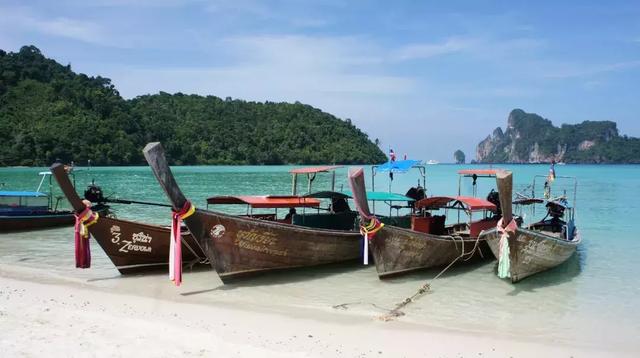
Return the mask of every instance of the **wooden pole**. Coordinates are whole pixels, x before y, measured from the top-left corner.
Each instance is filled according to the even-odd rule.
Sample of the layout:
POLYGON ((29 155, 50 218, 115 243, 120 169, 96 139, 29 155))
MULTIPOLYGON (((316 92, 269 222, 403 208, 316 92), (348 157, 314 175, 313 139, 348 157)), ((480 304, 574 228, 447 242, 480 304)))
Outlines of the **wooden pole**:
POLYGON ((505 227, 510 223, 513 217, 512 214, 512 191, 513 187, 512 172, 508 171, 499 171, 496 175, 496 179, 499 195, 499 197, 503 219, 502 222, 505 227))
POLYGON ((295 174, 292 174, 293 178, 292 179, 292 195, 294 195, 295 196, 297 192, 297 174, 293 173, 295 174))

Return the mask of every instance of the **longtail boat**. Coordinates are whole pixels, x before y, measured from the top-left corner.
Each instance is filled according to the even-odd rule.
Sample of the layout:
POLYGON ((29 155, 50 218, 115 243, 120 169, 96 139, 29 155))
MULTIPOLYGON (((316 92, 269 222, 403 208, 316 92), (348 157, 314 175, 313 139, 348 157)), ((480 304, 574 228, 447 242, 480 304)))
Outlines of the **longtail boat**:
MULTIPOLYGON (((170 228, 161 226, 152 225, 100 215, 96 221, 88 227, 89 232, 98 243, 121 274, 129 274, 166 268, 169 262, 170 228)), ((64 194, 78 217, 87 211, 87 204, 79 197, 62 165, 55 164, 50 168, 64 194)), ((207 261, 203 251, 189 232, 183 232, 181 236, 183 244, 188 248, 182 251, 183 263, 193 265, 207 261)))
MULTIPOLYGON (((271 271, 357 260, 361 255, 361 237, 358 232, 331 229, 311 228, 267 219, 263 220, 249 216, 231 215, 215 211, 196 208, 194 213, 184 219, 185 224, 203 248, 222 281, 226 283, 234 279, 271 271)), ((161 143, 149 143, 144 149, 144 154, 156 177, 176 212, 184 211, 191 206, 179 188, 167 163, 161 143)), ((305 200, 295 196, 292 200, 305 200)))
MULTIPOLYGON (((513 217, 512 210, 512 197, 513 185, 511 172, 503 171, 498 173, 496 178, 503 212, 503 219, 495 228, 483 232, 480 237, 486 240, 491 250, 498 259, 498 268, 497 273, 500 278, 510 279, 514 283, 535 274, 558 266, 574 254, 581 240, 574 223, 574 208, 570 207, 564 195, 558 198, 539 199, 535 197, 535 178, 532 197, 519 199, 513 202, 517 205, 530 205, 545 204, 547 213, 544 219, 522 227, 513 217)), ((555 172, 553 180, 562 178, 574 180, 574 191, 577 184, 576 178, 568 177, 555 177, 555 172)), ((545 183, 545 187, 549 188, 549 183, 545 183)), ((575 205, 575 191, 574 193, 574 207, 575 205)))
MULTIPOLYGON (((23 231, 73 225, 75 219, 72 211, 58 209, 60 198, 54 198, 52 191, 51 171, 44 171, 39 173, 41 177, 40 183, 35 191, 0 191, 0 232, 23 231), (42 190, 48 179, 49 189, 45 194, 42 190)), ((104 205, 96 205, 94 210, 105 214, 108 210, 108 206, 104 205)), ((65 166, 66 171, 71 169, 65 166)))
POLYGON ((415 203, 415 211, 411 216, 411 229, 382 224, 369 210, 362 169, 354 169, 348 174, 354 199, 362 220, 370 223, 361 228, 371 249, 379 278, 384 278, 412 271, 449 264, 461 258, 466 259, 473 255, 482 255, 482 251, 477 249, 481 242, 478 237, 481 229, 495 226, 497 218, 486 214, 497 211, 495 204, 483 199, 467 197, 432 197, 421 199, 415 203), (432 215, 428 212, 436 209, 452 209, 463 210, 469 214, 469 222, 445 226, 446 216, 432 215), (472 221, 472 213, 483 212, 482 220, 472 221))

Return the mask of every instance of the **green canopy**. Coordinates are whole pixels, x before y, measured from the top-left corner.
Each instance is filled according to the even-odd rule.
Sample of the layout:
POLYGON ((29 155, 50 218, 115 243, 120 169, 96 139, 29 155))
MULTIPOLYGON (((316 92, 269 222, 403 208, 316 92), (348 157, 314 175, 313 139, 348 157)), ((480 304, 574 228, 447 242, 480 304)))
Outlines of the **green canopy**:
MULTIPOLYGON (((413 199, 401 194, 386 192, 378 192, 366 191, 367 200, 372 201, 415 201, 413 199)), ((343 193, 347 195, 351 198, 353 197, 351 191, 344 191, 343 193)))

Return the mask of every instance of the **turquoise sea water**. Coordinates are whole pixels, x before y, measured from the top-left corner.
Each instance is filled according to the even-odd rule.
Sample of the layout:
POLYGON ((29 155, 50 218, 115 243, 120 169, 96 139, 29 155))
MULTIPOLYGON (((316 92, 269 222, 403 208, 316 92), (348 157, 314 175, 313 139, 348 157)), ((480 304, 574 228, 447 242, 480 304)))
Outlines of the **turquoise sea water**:
MULTIPOLYGON (((640 269, 638 223, 640 219, 640 166, 606 165, 565 165, 556 167, 557 175, 576 176, 578 180, 576 223, 584 240, 576 255, 557 269, 529 278, 514 286, 494 276, 495 262, 486 262, 453 269, 432 284, 433 291, 409 306, 401 320, 416 324, 456 330, 527 336, 523 338, 601 347, 617 345, 640 350, 636 337, 640 332, 640 269)), ((222 304, 293 306, 324 310, 340 314, 344 311, 332 309, 333 305, 350 302, 347 312, 374 316, 383 312, 375 307, 390 307, 410 295, 424 282, 431 279, 440 270, 430 270, 387 281, 378 281, 373 267, 347 266, 338 268, 305 270, 256 279, 249 283, 220 291, 221 283, 208 272, 199 272, 185 278, 185 288, 211 290, 190 299, 205 303, 222 304)), ((0 234, 0 264, 20 266, 110 287, 125 287, 131 279, 122 278, 101 282, 98 278, 119 276, 96 245, 92 246, 96 264, 91 270, 72 270, 72 237, 70 227, 29 233, 0 234)), ((250 194, 291 194, 291 178, 288 166, 173 167, 176 178, 186 195, 199 207, 205 206, 205 198, 214 195, 250 194)), ((76 171, 77 189, 83 189, 93 178, 108 194, 127 199, 167 202, 148 167, 95 167, 90 169, 80 168, 76 171)), ((457 170, 476 166, 427 165, 427 189, 429 195, 456 195, 458 188, 457 170)), ((0 183, 4 183, 4 190, 35 190, 39 180, 37 173, 45 168, 0 168, 0 183)), ((164 224, 169 222, 170 212, 164 208, 117 205, 116 212, 119 217, 164 224)), ((499 166, 513 171, 516 190, 522 190, 536 174, 546 175, 548 165, 499 166)), ((417 172, 396 175, 391 190, 403 193, 418 180, 417 172)), ((312 183, 315 190, 329 189, 330 175, 321 175, 312 183)), ((347 167, 337 171, 337 189, 347 188, 347 167)), ((376 178, 376 190, 388 190, 388 176, 379 174, 376 178)), ((479 196, 485 196, 494 183, 490 180, 479 180, 479 196)), ((149 286, 160 276, 134 279, 149 286)), ((471 185, 469 179, 463 183, 462 194, 471 194, 471 185)), ((300 177, 299 190, 306 191, 306 178, 300 177)), ((370 186, 371 170, 366 166, 367 185, 370 186)))

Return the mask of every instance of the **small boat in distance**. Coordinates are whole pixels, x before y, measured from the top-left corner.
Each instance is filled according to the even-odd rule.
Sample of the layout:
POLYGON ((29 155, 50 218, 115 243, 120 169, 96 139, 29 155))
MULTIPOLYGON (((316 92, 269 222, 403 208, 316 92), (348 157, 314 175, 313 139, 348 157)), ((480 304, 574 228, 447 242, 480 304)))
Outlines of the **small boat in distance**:
POLYGON ((426 164, 429 165, 436 165, 440 163, 439 161, 431 159, 432 160, 428 160, 426 164))
MULTIPOLYGON (((89 232, 98 243, 121 274, 130 274, 157 270, 168 267, 169 261, 170 228, 156 225, 152 225, 100 215, 97 222, 88 227, 89 232)), ((81 214, 87 207, 76 192, 66 172, 60 164, 53 164, 51 170, 60 187, 76 213, 81 214)), ((203 250, 186 229, 181 234, 183 245, 187 248, 182 250, 183 262, 186 266, 202 263, 208 264, 203 250)), ((102 194, 94 188, 92 195, 95 200, 101 201, 102 194)), ((95 206, 90 209, 94 210, 95 206)))
MULTIPOLYGON (((240 278, 271 271, 336 263, 356 260, 361 257, 361 237, 359 232, 327 228, 313 228, 294 225, 276 220, 264 220, 248 215, 233 215, 196 208, 194 213, 184 219, 185 224, 201 245, 224 283, 240 278)), ((179 188, 168 164, 161 143, 148 143, 143 152, 159 183, 167 195, 175 211, 192 207, 179 188)), ((309 199, 293 197, 301 203, 309 199)), ((253 199, 249 200, 244 199, 243 203, 251 203, 253 199)), ((265 201, 271 200, 263 197, 265 201)))
MULTIPOLYGON (((52 187, 51 172, 47 171, 43 171, 38 174, 42 177, 40 183, 35 191, 0 191, 0 232, 22 231, 40 229, 44 229, 62 226, 72 226, 75 220, 73 212, 69 210, 62 210, 58 209, 62 197, 53 198, 52 187), (49 189, 47 193, 41 191, 48 178, 49 184, 49 189)), ((107 205, 97 205, 95 210, 103 213, 109 210, 107 205)))
MULTIPOLYGON (((546 214, 542 220, 522 227, 516 220, 512 221, 511 197, 512 191, 512 173, 504 171, 499 173, 496 178, 503 210, 503 219, 497 227, 483 232, 480 236, 486 240, 493 253, 498 259, 498 277, 507 278, 513 283, 535 274, 558 266, 574 254, 581 240, 574 223, 574 208, 570 207, 565 194, 557 198, 540 199, 535 197, 535 179, 532 187, 533 195, 529 197, 522 197, 512 203, 518 205, 530 205, 545 204, 546 214)), ((558 177, 554 175, 554 179, 568 179, 574 181, 574 191, 577 186, 577 180, 572 177, 558 177)), ((550 183, 545 182, 545 190, 549 190, 550 183)), ((572 204, 575 205, 575 191, 572 204)))

